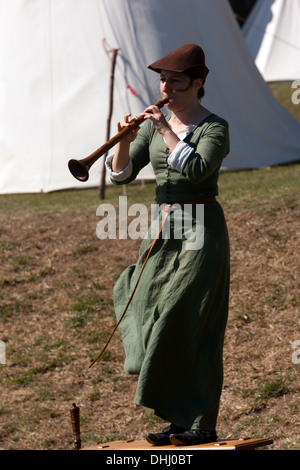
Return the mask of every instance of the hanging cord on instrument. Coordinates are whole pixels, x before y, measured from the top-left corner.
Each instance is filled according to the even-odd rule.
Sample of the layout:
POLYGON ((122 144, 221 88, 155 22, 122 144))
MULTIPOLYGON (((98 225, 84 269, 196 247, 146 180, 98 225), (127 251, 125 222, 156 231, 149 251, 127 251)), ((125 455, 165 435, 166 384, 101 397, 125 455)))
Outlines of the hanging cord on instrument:
POLYGON ((162 230, 168 215, 172 206, 173 205, 169 204, 164 207, 165 212, 162 219, 159 229, 151 245, 145 260, 143 264, 139 275, 133 290, 125 308, 118 322, 114 328, 111 334, 102 350, 98 356, 94 360, 89 367, 90 368, 100 359, 106 349, 112 338, 114 334, 121 322, 124 317, 127 310, 131 302, 140 280, 142 274, 151 252, 156 242, 157 241, 162 230))

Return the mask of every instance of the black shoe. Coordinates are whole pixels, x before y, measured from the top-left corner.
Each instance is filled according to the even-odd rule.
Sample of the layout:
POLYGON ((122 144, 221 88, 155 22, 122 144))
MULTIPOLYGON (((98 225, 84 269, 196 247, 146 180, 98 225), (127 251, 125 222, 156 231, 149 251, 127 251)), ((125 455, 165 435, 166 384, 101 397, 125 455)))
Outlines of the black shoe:
POLYGON ((170 439, 170 435, 176 433, 181 433, 185 431, 185 428, 180 427, 172 424, 170 424, 170 425, 163 429, 161 433, 147 433, 146 438, 147 442, 153 445, 169 445, 171 444, 170 439))
POLYGON ((170 442, 175 445, 194 445, 207 443, 212 442, 217 442, 217 436, 215 431, 208 431, 192 430, 188 430, 182 433, 172 433, 170 436, 170 442))

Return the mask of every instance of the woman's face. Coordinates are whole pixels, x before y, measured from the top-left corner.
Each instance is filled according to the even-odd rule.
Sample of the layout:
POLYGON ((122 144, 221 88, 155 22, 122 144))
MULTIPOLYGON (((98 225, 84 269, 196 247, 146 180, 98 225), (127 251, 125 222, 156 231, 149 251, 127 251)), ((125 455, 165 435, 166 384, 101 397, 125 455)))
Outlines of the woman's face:
POLYGON ((181 104, 186 103, 190 100, 198 99, 198 91, 202 85, 202 79, 192 79, 188 74, 175 72, 167 71, 162 70, 160 74, 160 91, 163 97, 168 96, 170 108, 181 104))

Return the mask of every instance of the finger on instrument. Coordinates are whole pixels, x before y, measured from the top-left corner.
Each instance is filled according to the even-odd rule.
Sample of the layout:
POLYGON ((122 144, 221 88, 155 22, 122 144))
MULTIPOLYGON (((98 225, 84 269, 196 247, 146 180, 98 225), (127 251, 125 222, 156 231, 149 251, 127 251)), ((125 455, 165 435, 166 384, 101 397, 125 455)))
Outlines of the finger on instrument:
POLYGON ((124 122, 127 124, 129 121, 129 119, 131 115, 131 113, 126 113, 124 116, 124 122))

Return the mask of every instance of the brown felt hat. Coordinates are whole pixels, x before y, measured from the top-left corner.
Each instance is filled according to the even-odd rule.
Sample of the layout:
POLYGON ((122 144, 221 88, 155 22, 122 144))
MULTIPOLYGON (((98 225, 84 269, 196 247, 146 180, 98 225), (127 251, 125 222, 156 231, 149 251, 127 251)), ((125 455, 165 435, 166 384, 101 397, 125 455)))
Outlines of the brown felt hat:
POLYGON ((191 43, 182 46, 179 48, 171 52, 159 60, 149 65, 148 68, 154 71, 160 73, 162 69, 175 72, 183 72, 188 74, 194 78, 202 78, 204 83, 207 75, 209 71, 205 64, 205 56, 204 52, 201 47, 195 44, 191 43))

